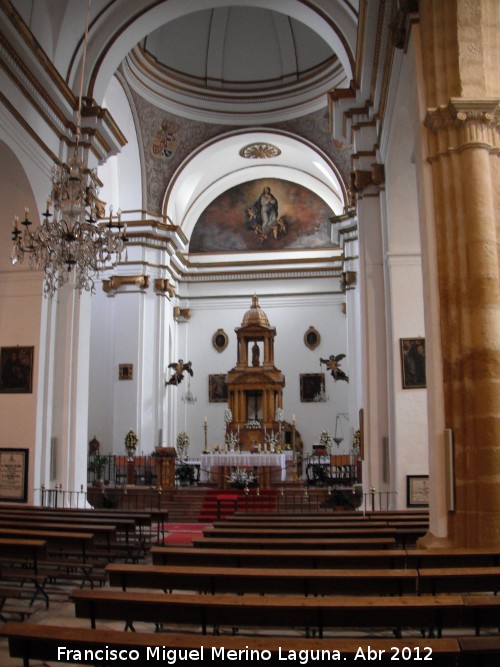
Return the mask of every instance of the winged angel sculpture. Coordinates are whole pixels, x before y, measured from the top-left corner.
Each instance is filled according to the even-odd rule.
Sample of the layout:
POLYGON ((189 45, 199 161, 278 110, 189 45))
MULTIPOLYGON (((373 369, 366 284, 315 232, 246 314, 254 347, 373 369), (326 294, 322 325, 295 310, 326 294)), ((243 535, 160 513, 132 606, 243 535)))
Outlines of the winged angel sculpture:
POLYGON ((182 380, 184 376, 184 372, 188 372, 193 377, 192 362, 184 362, 181 358, 179 360, 168 365, 168 368, 174 369, 174 371, 170 378, 166 383, 168 385, 179 385, 182 380))
POLYGON ((345 358, 346 354, 342 354, 338 355, 332 355, 327 359, 320 358, 320 363, 325 364, 327 368, 330 372, 335 381, 339 380, 343 380, 349 383, 349 379, 345 372, 340 368, 340 361, 345 358))

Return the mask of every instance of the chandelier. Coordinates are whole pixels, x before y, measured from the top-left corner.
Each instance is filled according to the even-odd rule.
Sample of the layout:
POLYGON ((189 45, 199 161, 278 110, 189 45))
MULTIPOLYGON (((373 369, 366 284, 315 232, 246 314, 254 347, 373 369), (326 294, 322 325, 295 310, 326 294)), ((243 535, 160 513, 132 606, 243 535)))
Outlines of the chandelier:
POLYGON ((197 397, 192 393, 191 388, 190 381, 188 378, 188 387, 186 392, 182 395, 181 400, 186 403, 191 404, 195 404, 197 401, 197 397))
POLYGON ((127 242, 126 225, 122 226, 119 210, 114 223, 112 209, 107 224, 103 219, 104 208, 98 197, 99 183, 95 169, 89 169, 80 154, 82 98, 90 8, 90 0, 87 0, 87 7, 83 55, 75 137, 74 151, 66 163, 54 166, 52 170, 52 189, 39 226, 35 226, 28 218, 29 210, 25 207, 25 218, 21 222, 15 216, 12 234, 13 247, 11 258, 13 264, 22 263, 26 255, 28 259, 28 268, 44 270, 44 295, 51 297, 73 274, 75 289, 94 292, 94 278, 111 262, 120 261, 122 252, 127 242))

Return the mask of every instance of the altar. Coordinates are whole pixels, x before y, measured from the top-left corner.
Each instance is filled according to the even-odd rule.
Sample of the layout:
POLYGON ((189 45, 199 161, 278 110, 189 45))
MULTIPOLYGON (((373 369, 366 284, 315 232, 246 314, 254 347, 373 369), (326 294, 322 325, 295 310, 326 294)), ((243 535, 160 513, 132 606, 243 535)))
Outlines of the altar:
POLYGON ((212 481, 222 488, 227 487, 227 478, 234 468, 245 469, 256 474, 260 488, 268 488, 274 483, 278 483, 286 480, 286 461, 287 457, 285 453, 252 453, 245 451, 239 452, 215 452, 202 455, 201 460, 200 482, 212 481))

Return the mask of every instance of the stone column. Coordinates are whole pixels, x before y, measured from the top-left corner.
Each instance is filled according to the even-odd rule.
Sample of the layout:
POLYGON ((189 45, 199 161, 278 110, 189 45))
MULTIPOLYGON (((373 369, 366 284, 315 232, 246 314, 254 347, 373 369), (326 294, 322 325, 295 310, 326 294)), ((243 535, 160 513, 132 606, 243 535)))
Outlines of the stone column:
POLYGON ((428 130, 429 160, 432 167, 435 229, 438 260, 438 284, 441 314, 442 347, 446 428, 452 428, 455 446, 456 510, 448 515, 448 538, 454 545, 468 547, 500 546, 500 275, 498 241, 500 229, 498 170, 500 102, 499 54, 496 36, 500 29, 497 3, 493 0, 442 2, 425 0, 420 4, 421 16, 422 54, 428 106, 425 124, 428 130))

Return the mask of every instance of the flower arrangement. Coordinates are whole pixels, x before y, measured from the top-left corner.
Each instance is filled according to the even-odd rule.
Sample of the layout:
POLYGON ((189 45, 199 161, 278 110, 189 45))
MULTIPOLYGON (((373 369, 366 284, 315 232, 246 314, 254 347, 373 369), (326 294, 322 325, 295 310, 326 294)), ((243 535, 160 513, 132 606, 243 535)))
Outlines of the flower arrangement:
POLYGON ((275 414, 276 421, 281 422, 285 421, 284 420, 284 410, 281 408, 277 408, 275 414))
POLYGON ((361 441, 361 434, 359 429, 358 429, 354 431, 353 438, 352 446, 354 453, 358 454, 360 453, 361 441))
POLYGON ((235 488, 243 488, 251 486, 256 483, 257 479, 254 473, 239 468, 235 468, 226 478, 229 486, 235 488))
POLYGON ((221 445, 220 443, 216 443, 214 446, 214 452, 220 452, 221 450, 221 445))
POLYGON ((332 448, 331 447, 333 442, 333 438, 330 432, 326 430, 323 430, 320 435, 319 444, 325 448, 326 449, 332 448))
POLYGON ((189 445, 189 436, 185 431, 178 433, 176 440, 176 445, 179 456, 181 460, 186 458, 187 452, 189 445))
POLYGON ((233 417, 231 409, 227 408, 226 408, 224 412, 224 420, 226 425, 227 425, 233 421, 233 417))
POLYGON ((133 456, 137 447, 138 442, 139 442, 138 438, 136 434, 133 430, 128 430, 130 431, 126 434, 124 442, 126 451, 129 456, 133 456))
POLYGON ((236 450, 236 449, 239 445, 239 438, 237 433, 233 431, 228 431, 226 434, 225 441, 228 449, 232 452, 236 450))
POLYGON ((250 420, 245 424, 245 428, 250 429, 259 429, 261 428, 261 424, 260 421, 256 420, 250 420))
POLYGON ((272 432, 266 434, 264 439, 268 449, 272 452, 276 452, 276 446, 278 445, 279 441, 279 435, 275 434, 274 431, 270 431, 272 432))

